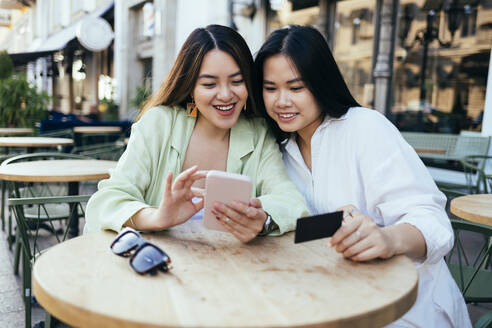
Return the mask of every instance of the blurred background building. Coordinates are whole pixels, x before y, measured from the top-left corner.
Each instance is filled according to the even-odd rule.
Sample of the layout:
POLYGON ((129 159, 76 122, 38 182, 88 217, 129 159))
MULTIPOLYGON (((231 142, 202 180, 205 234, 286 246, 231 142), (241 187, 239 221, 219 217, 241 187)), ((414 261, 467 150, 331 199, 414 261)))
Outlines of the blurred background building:
POLYGON ((254 54, 271 31, 292 23, 317 27, 327 38, 351 92, 361 104, 381 111, 403 131, 458 133, 465 130, 492 134, 492 103, 486 101, 492 39, 492 0, 347 0, 339 1, 317 0, 157 0, 153 1, 131 0, 17 0, 0 0, 0 47, 9 52, 18 70, 26 71, 31 81, 55 97, 53 108, 63 112, 88 113, 95 108, 103 109, 106 104, 117 105, 119 118, 133 118, 137 106, 150 90, 156 90, 165 78, 184 40, 194 28, 213 23, 233 26, 244 36, 254 54))

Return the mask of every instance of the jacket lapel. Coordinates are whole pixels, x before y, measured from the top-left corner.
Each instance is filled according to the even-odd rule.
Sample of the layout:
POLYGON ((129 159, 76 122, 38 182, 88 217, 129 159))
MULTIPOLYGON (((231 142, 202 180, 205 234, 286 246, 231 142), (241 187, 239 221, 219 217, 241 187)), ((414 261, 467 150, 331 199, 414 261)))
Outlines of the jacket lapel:
POLYGON ((256 141, 255 138, 255 129, 250 125, 255 121, 246 119, 241 115, 239 118, 237 123, 231 128, 229 146, 229 150, 227 162, 227 171, 234 173, 241 173, 243 168, 242 158, 253 152, 256 141))

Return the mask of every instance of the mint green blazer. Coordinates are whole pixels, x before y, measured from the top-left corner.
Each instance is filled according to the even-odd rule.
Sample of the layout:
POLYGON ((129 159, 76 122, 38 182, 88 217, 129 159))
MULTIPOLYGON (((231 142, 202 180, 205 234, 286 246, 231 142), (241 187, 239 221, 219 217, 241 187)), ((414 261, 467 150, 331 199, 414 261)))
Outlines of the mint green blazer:
MULTIPOLYGON (((181 107, 161 107, 152 108, 142 116, 140 120, 133 125, 130 139, 126 150, 120 159, 115 169, 110 171, 110 178, 99 183, 98 190, 87 203, 85 233, 106 229, 120 231, 124 223, 139 210, 146 207, 158 207, 162 198, 167 174, 172 171, 175 179, 181 171, 185 155, 196 120, 196 118, 188 117, 181 107)), ((287 175, 278 146, 268 128, 264 119, 260 118, 247 119, 241 115, 235 126, 231 129, 228 155, 226 167, 228 172, 239 173, 249 176, 253 180, 252 196, 259 198, 265 211, 269 213, 280 229, 273 234, 281 234, 295 229, 296 218, 309 215, 304 199, 287 175)))

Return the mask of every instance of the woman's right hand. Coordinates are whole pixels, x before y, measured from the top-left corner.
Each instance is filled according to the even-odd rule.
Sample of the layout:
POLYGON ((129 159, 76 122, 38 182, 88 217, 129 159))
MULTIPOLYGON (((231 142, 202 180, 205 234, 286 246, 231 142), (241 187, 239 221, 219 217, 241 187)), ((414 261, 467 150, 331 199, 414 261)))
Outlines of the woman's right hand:
POLYGON ((154 221, 158 229, 164 229, 184 223, 201 209, 202 209, 204 204, 203 195, 201 192, 191 187, 195 181, 206 177, 207 171, 198 171, 198 166, 194 166, 179 174, 173 185, 172 183, 173 175, 170 171, 166 179, 163 197, 159 207, 154 213, 154 221), (193 197, 199 197, 202 199, 197 202, 193 202, 193 197))

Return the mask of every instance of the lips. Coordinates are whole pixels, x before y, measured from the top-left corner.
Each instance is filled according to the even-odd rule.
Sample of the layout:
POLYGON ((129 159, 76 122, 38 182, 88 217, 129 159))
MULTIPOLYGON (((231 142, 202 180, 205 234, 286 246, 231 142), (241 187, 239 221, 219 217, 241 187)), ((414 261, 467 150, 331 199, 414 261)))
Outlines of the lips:
POLYGON ((282 122, 290 122, 294 120, 298 115, 298 113, 277 113, 278 120, 282 122))
POLYGON ((223 116, 228 116, 233 114, 236 103, 230 103, 232 104, 218 105, 213 105, 214 109, 216 109, 219 114, 223 116))

